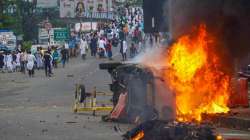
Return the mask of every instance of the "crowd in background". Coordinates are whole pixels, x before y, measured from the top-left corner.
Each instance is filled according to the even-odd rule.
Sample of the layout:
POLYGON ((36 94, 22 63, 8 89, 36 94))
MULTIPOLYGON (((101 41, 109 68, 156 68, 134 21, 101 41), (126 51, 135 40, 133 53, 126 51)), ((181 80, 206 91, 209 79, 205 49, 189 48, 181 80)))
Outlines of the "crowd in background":
POLYGON ((52 67, 57 68, 58 63, 61 62, 63 66, 64 67, 68 54, 68 50, 64 49, 66 48, 61 48, 60 51, 56 48, 52 46, 52 48, 49 47, 47 50, 42 50, 42 48, 38 47, 34 54, 33 52, 32 54, 31 50, 27 50, 7 51, 0 51, 0 71, 3 72, 20 72, 24 74, 27 72, 30 77, 33 77, 35 73, 35 70, 39 70, 44 69, 45 71, 45 75, 50 77, 53 73, 52 72, 52 67))
POLYGON ((74 35, 61 46, 50 46, 45 49, 41 47, 38 47, 32 50, 20 50, 9 52, 11 51, 0 52, 0 71, 5 72, 15 72, 19 71, 25 74, 27 70, 30 77, 33 77, 35 72, 33 71, 43 69, 46 76, 52 76, 53 74, 52 69, 56 69, 61 62, 62 67, 64 68, 69 59, 80 56, 84 61, 88 53, 93 57, 98 58, 107 58, 112 61, 113 57, 113 47, 119 47, 120 53, 123 61, 127 61, 128 57, 132 58, 136 56, 140 51, 144 50, 147 39, 152 47, 154 42, 159 42, 159 34, 152 34, 146 35, 143 31, 144 28, 143 23, 143 12, 142 8, 138 7, 132 7, 126 6, 123 10, 122 14, 119 18, 112 21, 103 23, 97 30, 89 33, 74 33, 74 35))
POLYGON ((71 39, 67 41, 62 45, 53 46, 49 46, 46 48, 40 47, 38 46, 29 50, 21 50, 17 49, 16 51, 0 51, 0 72, 17 72, 28 73, 30 77, 33 77, 35 73, 35 70, 39 70, 43 69, 45 71, 45 75, 49 77, 53 75, 53 69, 58 68, 59 63, 64 68, 66 64, 71 58, 80 57, 85 60, 89 50, 90 50, 90 55, 96 58, 107 58, 112 61, 112 47, 118 45, 118 39, 115 33, 117 29, 113 21, 109 23, 102 27, 97 31, 89 33, 76 33, 71 39))

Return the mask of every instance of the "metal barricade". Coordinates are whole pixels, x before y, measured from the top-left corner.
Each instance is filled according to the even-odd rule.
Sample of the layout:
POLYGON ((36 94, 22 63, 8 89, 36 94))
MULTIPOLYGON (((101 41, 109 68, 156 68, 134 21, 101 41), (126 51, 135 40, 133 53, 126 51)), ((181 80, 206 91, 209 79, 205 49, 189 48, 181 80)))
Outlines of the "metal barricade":
POLYGON ((94 87, 92 92, 90 93, 85 92, 85 86, 83 85, 78 85, 78 84, 76 85, 75 98, 73 110, 75 113, 84 112, 91 112, 92 110, 92 115, 95 116, 97 111, 112 111, 113 109, 113 105, 111 105, 112 103, 109 99, 109 101, 102 100, 98 98, 98 100, 97 101, 97 97, 103 97, 108 96, 110 97, 114 95, 112 93, 98 92, 96 91, 96 87, 94 87))

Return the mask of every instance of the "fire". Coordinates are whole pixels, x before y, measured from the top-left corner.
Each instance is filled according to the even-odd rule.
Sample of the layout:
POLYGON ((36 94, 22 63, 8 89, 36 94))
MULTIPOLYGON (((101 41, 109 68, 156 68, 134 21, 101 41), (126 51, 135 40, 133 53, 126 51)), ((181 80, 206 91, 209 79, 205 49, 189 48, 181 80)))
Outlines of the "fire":
POLYGON ((131 139, 134 140, 142 140, 144 137, 144 133, 145 132, 141 131, 133 138, 131 139))
POLYGON ((169 48, 165 61, 168 67, 168 69, 164 71, 164 76, 171 91, 175 92, 176 100, 176 108, 177 120, 182 121, 193 121, 191 120, 202 121, 201 114, 227 113, 230 110, 227 106, 230 90, 229 86, 230 80, 230 75, 223 71, 222 66, 222 61, 216 52, 214 48, 215 44, 215 40, 208 33, 205 25, 201 25, 197 30, 194 35, 187 35, 180 37, 178 41, 169 48))

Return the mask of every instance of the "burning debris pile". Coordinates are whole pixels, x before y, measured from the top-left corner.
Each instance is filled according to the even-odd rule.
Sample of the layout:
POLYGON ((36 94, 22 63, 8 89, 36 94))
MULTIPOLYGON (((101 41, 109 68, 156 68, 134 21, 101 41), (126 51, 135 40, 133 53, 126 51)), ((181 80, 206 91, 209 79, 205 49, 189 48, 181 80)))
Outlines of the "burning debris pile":
POLYGON ((135 128, 123 135, 124 139, 129 140, 216 140, 216 137, 214 133, 211 128, 206 125, 199 125, 191 123, 173 122, 153 121, 148 121, 146 122, 141 124, 135 128))

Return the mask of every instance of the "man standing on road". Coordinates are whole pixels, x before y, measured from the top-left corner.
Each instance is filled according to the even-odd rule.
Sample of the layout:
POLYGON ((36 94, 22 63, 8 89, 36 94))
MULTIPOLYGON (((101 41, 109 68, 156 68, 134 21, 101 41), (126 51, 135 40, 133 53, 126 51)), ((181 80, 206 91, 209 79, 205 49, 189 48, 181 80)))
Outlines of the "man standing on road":
POLYGON ((34 77, 34 67, 35 61, 36 59, 34 55, 30 53, 32 52, 28 51, 27 60, 27 66, 29 77, 34 77))
POLYGON ((97 44, 98 40, 96 36, 97 35, 93 35, 92 39, 91 40, 90 46, 91 52, 91 56, 92 56, 96 57, 97 49, 97 44))
POLYGON ((81 39, 80 42, 80 51, 82 59, 85 60, 86 56, 86 51, 88 48, 88 44, 86 40, 87 39, 81 39))
POLYGON ((121 41, 120 53, 122 54, 122 61, 126 61, 127 59, 127 55, 126 54, 128 46, 127 47, 127 43, 124 39, 123 41, 121 41))
POLYGON ((4 72, 3 71, 4 63, 4 56, 2 51, 0 51, 0 71, 4 72))
POLYGON ((111 40, 108 40, 108 43, 106 49, 109 60, 112 60, 112 45, 111 40))
POLYGON ((47 78, 48 75, 50 78, 52 73, 51 68, 51 64, 52 58, 48 51, 46 51, 44 55, 44 60, 45 74, 47 78))
POLYGON ((25 51, 22 51, 21 55, 20 56, 21 70, 21 72, 25 74, 26 72, 26 65, 27 55, 25 51))
POLYGON ((37 52, 35 54, 37 64, 37 68, 38 70, 42 68, 43 68, 42 54, 41 49, 42 48, 37 48, 37 52))
POLYGON ((68 54, 67 56, 68 52, 66 48, 65 50, 65 45, 61 51, 61 61, 64 69, 67 58, 68 54))
POLYGON ((13 72, 13 66, 12 61, 13 63, 13 58, 11 52, 9 51, 7 51, 6 60, 6 64, 8 72, 13 72))
POLYGON ((98 43, 98 49, 99 53, 98 51, 100 58, 102 58, 106 57, 106 47, 105 49, 106 43, 103 37, 102 36, 98 43))
POLYGON ((68 63, 69 61, 69 55, 70 57, 69 50, 69 45, 67 40, 64 45, 64 49, 65 48, 67 53, 66 60, 68 63))
POLYGON ((59 54, 56 48, 55 48, 52 54, 53 60, 52 64, 53 62, 53 67, 56 68, 57 68, 57 64, 59 59, 59 54))

